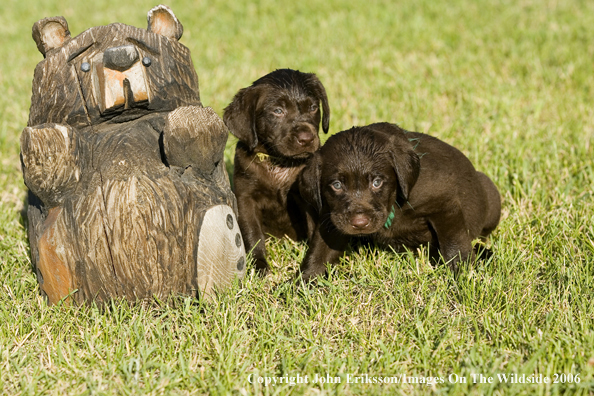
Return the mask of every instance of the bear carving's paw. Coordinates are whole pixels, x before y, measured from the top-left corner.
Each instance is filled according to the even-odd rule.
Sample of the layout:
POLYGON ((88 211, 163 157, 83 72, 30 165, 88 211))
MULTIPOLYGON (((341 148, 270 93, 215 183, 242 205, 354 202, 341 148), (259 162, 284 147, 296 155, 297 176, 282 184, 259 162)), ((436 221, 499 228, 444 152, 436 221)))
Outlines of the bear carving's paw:
POLYGON ((224 150, 228 136, 227 127, 211 107, 187 106, 178 108, 168 114, 163 134, 163 145, 165 156, 169 165, 185 168, 191 166, 204 172, 211 173, 215 167, 223 158, 224 150))
POLYGON ((57 206, 68 193, 73 190, 80 179, 81 171, 78 161, 79 149, 75 136, 75 131, 69 126, 58 124, 44 124, 36 127, 27 127, 23 130, 20 141, 21 145, 21 154, 25 183, 33 193, 39 197, 49 207, 57 206))
POLYGON ((231 207, 224 205, 217 205, 206 211, 199 234, 199 243, 197 257, 197 281, 200 295, 207 297, 215 287, 225 286, 232 282, 234 277, 243 278, 246 263, 245 250, 236 217, 231 207))

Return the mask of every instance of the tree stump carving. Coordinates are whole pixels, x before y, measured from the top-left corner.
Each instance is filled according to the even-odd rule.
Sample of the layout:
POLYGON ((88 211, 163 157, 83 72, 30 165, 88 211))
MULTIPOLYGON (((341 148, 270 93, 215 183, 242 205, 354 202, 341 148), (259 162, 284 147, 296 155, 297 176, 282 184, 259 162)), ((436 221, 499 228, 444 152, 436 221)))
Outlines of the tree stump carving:
POLYGON ((184 28, 169 8, 162 5, 149 10, 147 30, 118 23, 90 28, 72 39, 64 17, 44 18, 33 25, 33 37, 44 58, 35 69, 29 121, 21 136, 21 157, 25 183, 29 189, 28 219, 31 254, 41 288, 52 305, 65 298, 67 302, 106 301, 113 298, 142 299, 154 296, 162 298, 172 294, 207 295, 215 288, 227 286, 234 277, 244 276, 245 252, 236 219, 236 200, 230 188, 223 157, 228 132, 223 122, 211 108, 202 106, 199 96, 198 80, 188 49, 179 42, 184 28))

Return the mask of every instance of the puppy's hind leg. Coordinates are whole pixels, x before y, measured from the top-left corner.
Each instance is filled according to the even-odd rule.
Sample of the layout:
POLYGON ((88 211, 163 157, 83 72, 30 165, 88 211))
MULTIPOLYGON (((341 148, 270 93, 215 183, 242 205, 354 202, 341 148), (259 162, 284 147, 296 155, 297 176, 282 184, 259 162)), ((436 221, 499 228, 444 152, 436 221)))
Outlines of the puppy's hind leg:
POLYGON ((441 257, 454 273, 458 273, 458 266, 459 262, 464 262, 470 259, 472 263, 475 259, 475 255, 472 246, 472 237, 466 225, 462 209, 458 208, 456 210, 440 213, 431 217, 430 222, 437 240, 432 242, 432 246, 435 241, 439 248, 438 252, 434 250, 432 255, 435 260, 441 257))
POLYGON ((479 179, 484 190, 487 201, 486 210, 484 220, 484 224, 480 235, 483 240, 486 239, 499 223, 501 214, 501 196, 495 185, 488 176, 480 172, 476 172, 479 179))

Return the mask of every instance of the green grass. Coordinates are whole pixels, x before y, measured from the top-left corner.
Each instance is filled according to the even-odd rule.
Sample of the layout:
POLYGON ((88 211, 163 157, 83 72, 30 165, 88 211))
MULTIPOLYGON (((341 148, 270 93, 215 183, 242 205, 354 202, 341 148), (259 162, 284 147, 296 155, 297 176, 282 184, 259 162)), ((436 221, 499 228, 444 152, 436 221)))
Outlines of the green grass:
MULTIPOLYGON (((31 37, 31 25, 45 16, 65 15, 74 36, 89 27, 118 21, 145 28, 147 11, 157 3, 140 1, 108 2, 4 0, 0 6, 0 191, 0 394, 6 394, 356 394, 592 394, 594 390, 594 165, 594 2, 577 0, 411 1, 308 0, 295 2, 169 1, 186 30, 181 41, 190 48, 200 80, 202 101, 221 114, 237 90, 276 68, 288 67, 317 73, 327 90, 331 108, 331 133, 378 121, 393 121, 405 128, 430 133, 459 148, 496 183, 503 196, 503 217, 491 240, 494 258, 463 270, 456 281, 446 269, 430 267, 425 252, 398 255, 366 248, 349 254, 317 285, 298 290, 289 283, 305 253, 305 245, 285 240, 270 241, 268 247, 273 273, 263 281, 251 274, 210 303, 181 298, 132 306, 116 301, 106 312, 93 307, 48 307, 41 298, 28 253, 26 222, 22 217, 25 195, 19 163, 19 136, 27 121, 34 65, 42 59, 31 37), (472 384, 472 372, 490 376, 501 374, 580 375, 580 384, 472 384), (347 384, 347 375, 441 377, 446 381, 435 385, 405 384, 347 384), (265 386, 248 382, 249 376, 338 376, 342 383, 265 386), (451 384, 449 374, 468 378, 469 384, 451 384)), ((231 166, 234 140, 230 139, 225 157, 231 166)))

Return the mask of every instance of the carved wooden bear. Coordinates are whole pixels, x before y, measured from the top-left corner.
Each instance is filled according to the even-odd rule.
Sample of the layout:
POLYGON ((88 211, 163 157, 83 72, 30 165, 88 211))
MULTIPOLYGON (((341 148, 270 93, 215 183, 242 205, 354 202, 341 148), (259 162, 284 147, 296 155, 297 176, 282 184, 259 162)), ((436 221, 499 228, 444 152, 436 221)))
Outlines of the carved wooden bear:
POLYGON ((178 42, 183 32, 182 26, 170 9, 161 4, 148 12, 148 30, 117 23, 88 29, 72 39, 64 17, 44 18, 33 25, 33 37, 45 58, 35 69, 29 122, 21 137, 21 156, 25 183, 30 190, 28 211, 31 254, 42 290, 52 305, 65 297, 78 303, 93 300, 100 302, 113 298, 141 299, 155 296, 163 298, 171 294, 201 295, 228 284, 235 277, 244 275, 245 251, 236 219, 236 201, 229 185, 223 154, 228 132, 223 122, 211 108, 202 106, 199 97, 198 79, 188 49, 178 42))

